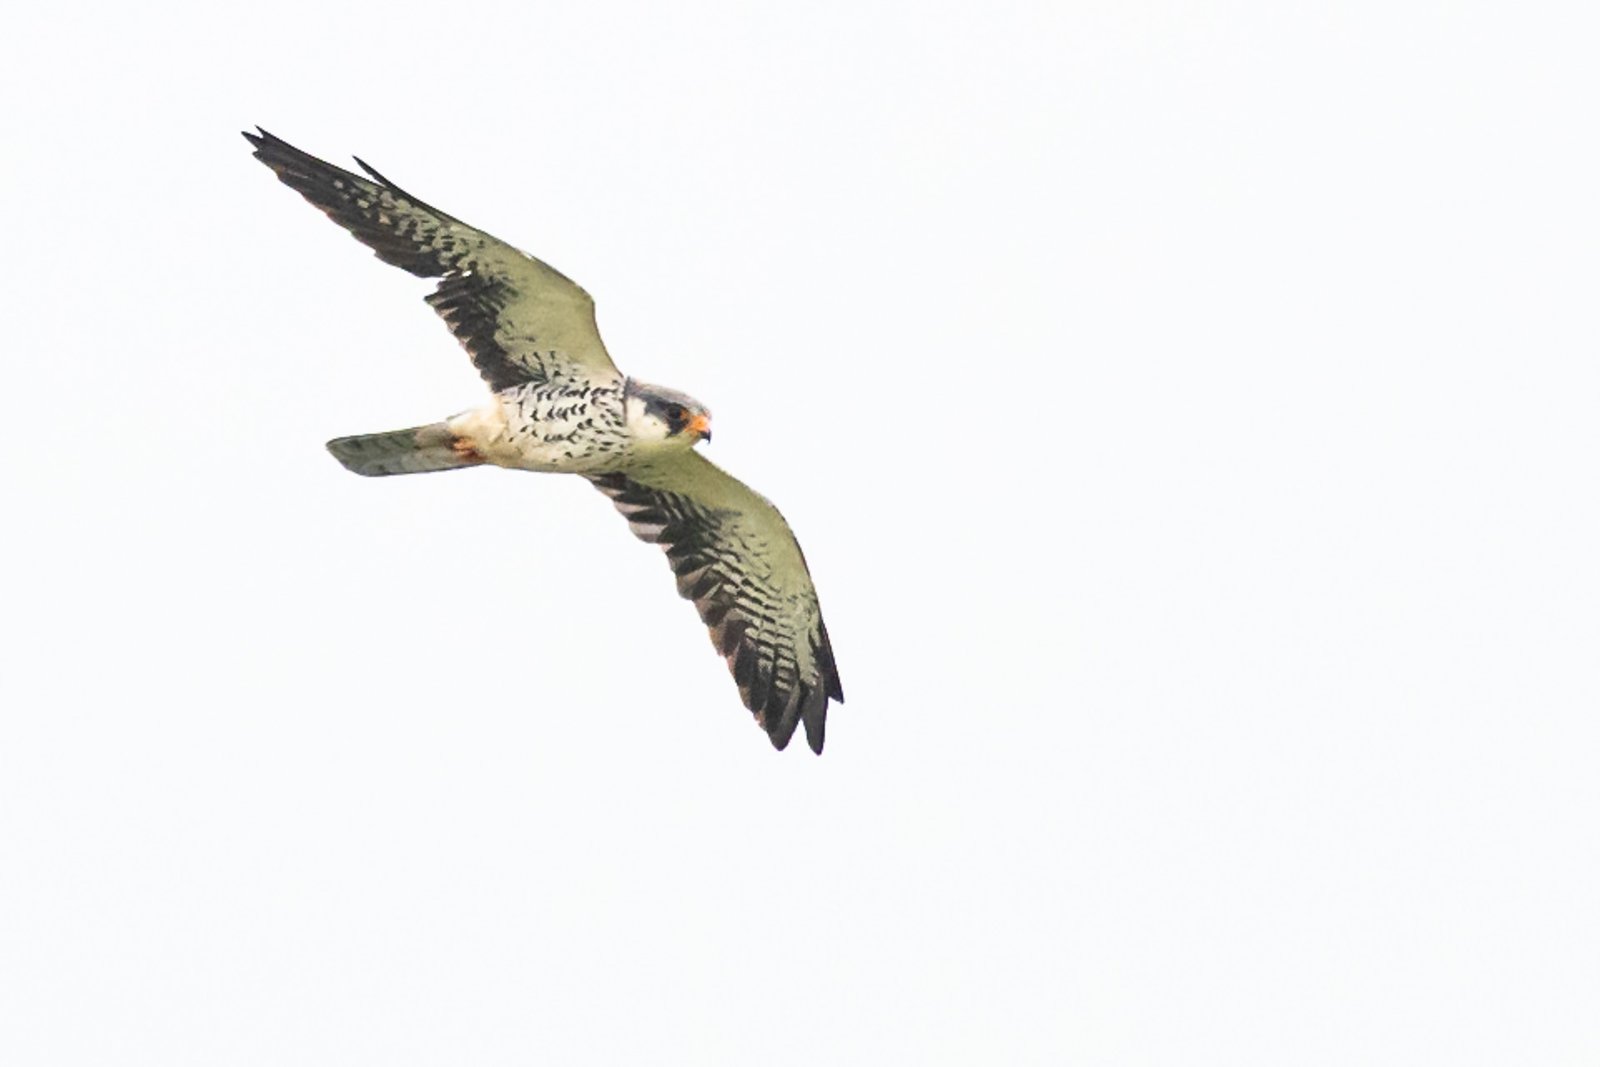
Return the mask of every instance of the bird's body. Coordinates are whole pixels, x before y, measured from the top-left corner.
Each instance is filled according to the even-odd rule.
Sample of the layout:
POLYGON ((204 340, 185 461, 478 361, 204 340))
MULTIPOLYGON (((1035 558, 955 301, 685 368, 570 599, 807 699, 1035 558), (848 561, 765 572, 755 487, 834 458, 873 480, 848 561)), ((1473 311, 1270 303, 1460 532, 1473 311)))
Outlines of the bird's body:
POLYGON ((428 300, 470 354, 492 393, 485 404, 447 419, 410 429, 334 439, 327 447, 351 471, 370 476, 419 473, 485 465, 587 477, 626 516, 635 535, 666 550, 682 595, 694 601, 750 710, 780 750, 802 722, 812 750, 822 750, 827 704, 844 700, 829 639, 805 561, 788 525, 772 504, 701 457, 693 446, 710 438, 710 410, 685 394, 631 379, 616 369, 600 340, 589 295, 550 266, 413 198, 367 167, 367 179, 323 162, 262 131, 244 135, 278 176, 387 261, 418 275, 442 279, 428 300))
POLYGON ((465 448, 489 463, 504 467, 551 473, 606 473, 624 469, 634 460, 634 442, 627 428, 624 397, 626 382, 601 380, 593 384, 557 383, 513 387, 493 394, 488 404, 446 420, 465 448))

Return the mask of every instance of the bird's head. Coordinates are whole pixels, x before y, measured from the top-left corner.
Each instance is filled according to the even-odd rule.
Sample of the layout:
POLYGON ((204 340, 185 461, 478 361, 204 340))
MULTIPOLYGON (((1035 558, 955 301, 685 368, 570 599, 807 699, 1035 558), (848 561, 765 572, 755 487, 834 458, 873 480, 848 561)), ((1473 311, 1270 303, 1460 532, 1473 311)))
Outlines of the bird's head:
POLYGON ((711 440, 710 411, 704 405, 683 393, 629 379, 625 391, 625 416, 628 431, 636 443, 650 446, 688 449, 701 440, 711 440))

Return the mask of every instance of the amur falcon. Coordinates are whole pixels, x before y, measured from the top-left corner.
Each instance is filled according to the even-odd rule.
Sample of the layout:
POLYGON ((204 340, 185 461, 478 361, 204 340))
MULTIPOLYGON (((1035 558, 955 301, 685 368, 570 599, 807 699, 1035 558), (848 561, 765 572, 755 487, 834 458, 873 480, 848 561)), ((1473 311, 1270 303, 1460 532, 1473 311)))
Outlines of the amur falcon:
POLYGON ((617 370, 601 341, 590 295, 549 265, 416 199, 357 159, 366 177, 334 167, 261 130, 245 134, 258 160, 387 263, 440 282, 426 299, 467 351, 492 393, 486 405, 426 426, 335 439, 326 447, 351 472, 372 476, 451 470, 488 464, 512 469, 581 475, 612 500, 638 537, 665 549, 681 595, 692 601, 734 676, 742 701, 780 750, 801 723, 812 751, 822 752, 827 704, 844 698, 820 605, 799 545, 783 517, 770 502, 705 459, 693 446, 711 438, 710 410, 681 392, 636 381, 617 370))

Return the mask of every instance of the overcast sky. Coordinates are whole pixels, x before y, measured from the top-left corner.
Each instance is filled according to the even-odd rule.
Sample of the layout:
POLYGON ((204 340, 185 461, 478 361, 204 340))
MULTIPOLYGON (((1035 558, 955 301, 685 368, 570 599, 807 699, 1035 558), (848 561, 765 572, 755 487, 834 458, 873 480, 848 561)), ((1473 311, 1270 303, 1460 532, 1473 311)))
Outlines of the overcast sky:
POLYGON ((726 4, 401 3, 33 6, 0 40, 5 256, 0 257, 0 362, 9 431, 0 535, 0 1063, 21 1065, 846 1064, 1593 1064, 1600 1055, 1600 574, 1596 16, 1578 5, 1370 3, 726 4), (430 285, 383 265, 256 164, 237 131, 258 124, 336 163, 356 153, 417 195, 549 261, 594 293, 607 346, 624 371, 690 392, 717 411, 712 459, 778 502, 798 532, 820 591, 849 702, 831 711, 826 755, 770 749, 656 552, 581 480, 490 470, 364 481, 325 454, 326 438, 425 423, 481 402, 480 379, 421 298, 430 285))

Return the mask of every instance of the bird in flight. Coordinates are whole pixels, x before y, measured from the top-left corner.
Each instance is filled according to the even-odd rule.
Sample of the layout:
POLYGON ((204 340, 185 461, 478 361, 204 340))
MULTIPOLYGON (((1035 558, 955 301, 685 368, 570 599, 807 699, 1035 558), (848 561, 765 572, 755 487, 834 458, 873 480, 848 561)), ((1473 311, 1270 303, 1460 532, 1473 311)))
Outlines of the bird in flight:
POLYGON ((711 438, 710 410, 681 392, 631 379, 616 368, 601 341, 590 295, 551 266, 418 200, 357 159, 365 177, 326 163, 259 129, 244 134, 259 161, 383 260, 421 277, 441 279, 426 299, 467 351, 492 393, 485 405, 441 421, 403 430, 338 438, 326 446, 347 469, 368 477, 491 466, 583 476, 612 501, 639 538, 664 548, 682 596, 692 601, 735 679, 742 700, 780 751, 801 723, 811 750, 822 752, 827 704, 844 696, 816 593, 798 543, 783 517, 769 501, 704 458, 694 446, 711 438))

